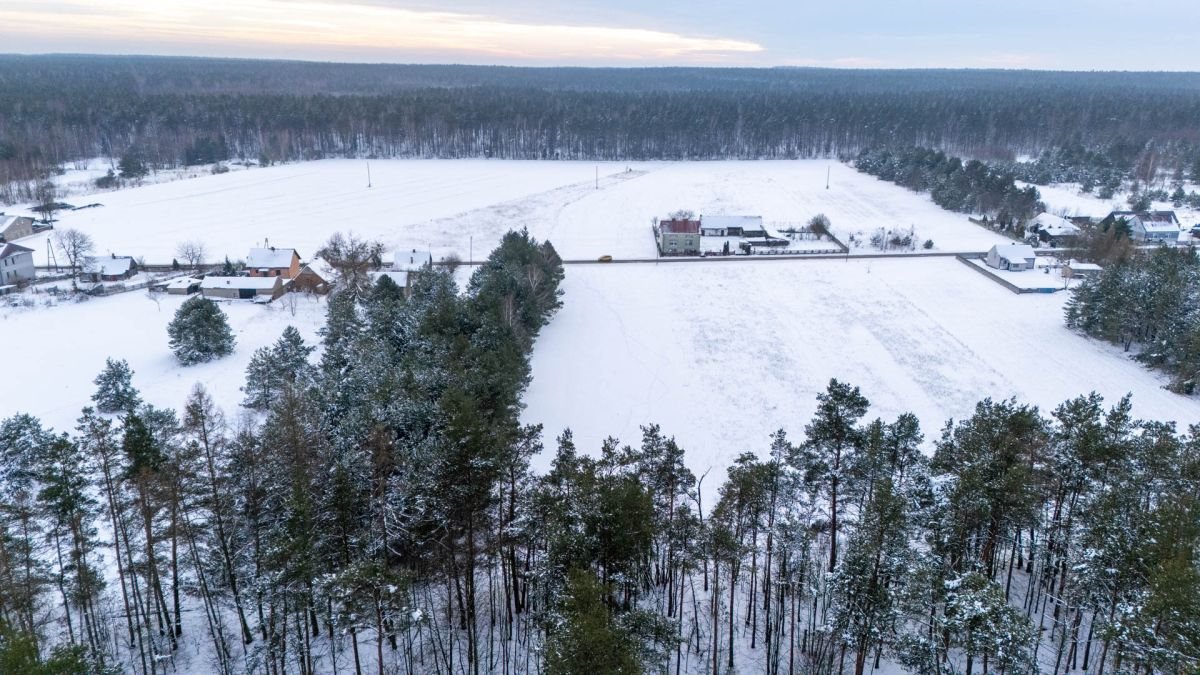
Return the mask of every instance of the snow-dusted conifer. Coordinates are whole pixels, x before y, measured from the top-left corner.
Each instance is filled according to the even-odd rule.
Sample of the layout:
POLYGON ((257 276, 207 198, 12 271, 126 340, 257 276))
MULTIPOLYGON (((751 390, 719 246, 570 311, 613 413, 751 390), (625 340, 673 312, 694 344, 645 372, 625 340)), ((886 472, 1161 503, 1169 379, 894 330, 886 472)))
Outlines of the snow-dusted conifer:
POLYGON ((141 403, 140 396, 132 384, 132 378, 133 372, 125 360, 108 358, 104 370, 93 380, 98 389, 92 396, 92 400, 96 405, 96 409, 104 413, 126 413, 134 411, 141 403))
POLYGON ((174 318, 168 326, 169 345, 182 365, 190 365, 210 361, 227 355, 233 352, 235 340, 224 313, 212 300, 198 296, 194 296, 184 302, 178 309, 174 318))

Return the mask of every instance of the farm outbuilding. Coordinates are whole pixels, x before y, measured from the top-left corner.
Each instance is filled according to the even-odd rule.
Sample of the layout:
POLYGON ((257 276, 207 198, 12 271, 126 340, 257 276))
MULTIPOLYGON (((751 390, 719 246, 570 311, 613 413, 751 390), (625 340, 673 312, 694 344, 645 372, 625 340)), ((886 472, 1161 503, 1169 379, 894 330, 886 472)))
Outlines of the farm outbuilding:
POLYGON ((261 298, 272 300, 281 296, 284 292, 284 283, 282 277, 234 277, 208 276, 201 282, 200 289, 203 296, 207 298, 238 299, 254 300, 261 298))
POLYGON ((762 216, 734 215, 710 215, 700 217, 700 231, 703 236, 763 238, 767 236, 762 216))
POLYGON ((169 295, 190 295, 199 292, 202 283, 201 279, 189 277, 184 277, 171 280, 162 286, 169 295))
POLYGON ((136 260, 131 256, 119 256, 112 254, 108 256, 87 257, 83 260, 79 276, 80 281, 96 283, 101 282, 115 282, 127 280, 137 273, 138 267, 136 260))

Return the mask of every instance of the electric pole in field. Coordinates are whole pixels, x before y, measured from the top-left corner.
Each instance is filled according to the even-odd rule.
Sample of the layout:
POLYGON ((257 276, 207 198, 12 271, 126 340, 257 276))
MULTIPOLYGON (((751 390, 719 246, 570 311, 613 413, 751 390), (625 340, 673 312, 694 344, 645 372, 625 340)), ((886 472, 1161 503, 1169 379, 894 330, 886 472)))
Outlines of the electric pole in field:
POLYGON ((367 187, 370 188, 372 187, 372 184, 370 172, 369 162, 370 161, 366 162, 366 170, 368 179, 368 183, 367 187))
POLYGON ((598 173, 599 169, 598 164, 595 168, 595 189, 599 189, 598 180, 598 173))
POLYGON ((827 165, 827 175, 826 188, 828 191, 830 184, 830 177, 831 167, 827 165))

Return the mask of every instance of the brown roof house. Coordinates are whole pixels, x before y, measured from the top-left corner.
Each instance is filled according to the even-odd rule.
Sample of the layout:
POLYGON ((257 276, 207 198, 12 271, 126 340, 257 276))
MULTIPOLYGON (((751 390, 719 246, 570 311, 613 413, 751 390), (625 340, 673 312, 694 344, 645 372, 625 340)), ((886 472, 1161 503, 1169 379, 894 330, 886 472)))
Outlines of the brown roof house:
POLYGON ((267 248, 251 248, 246 260, 246 269, 252 277, 280 277, 288 279, 292 279, 299 275, 301 258, 295 249, 287 248, 265 247, 267 248))
POLYGON ((665 219, 659 221, 654 227, 660 253, 665 256, 674 255, 697 255, 700 251, 701 221, 689 219, 665 219))
POLYGON ((335 278, 334 270, 326 261, 320 258, 316 258, 304 265, 288 286, 289 292, 302 292, 320 295, 324 295, 332 290, 335 278))

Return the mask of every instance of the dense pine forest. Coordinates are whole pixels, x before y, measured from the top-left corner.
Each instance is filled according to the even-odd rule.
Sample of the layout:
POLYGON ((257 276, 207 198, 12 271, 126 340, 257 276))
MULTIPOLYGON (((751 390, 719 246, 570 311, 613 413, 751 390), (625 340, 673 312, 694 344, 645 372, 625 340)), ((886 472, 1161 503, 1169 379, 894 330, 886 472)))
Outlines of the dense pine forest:
POLYGON ((61 162, 87 157, 136 157, 151 168, 226 160, 274 161, 351 156, 597 160, 850 157, 865 149, 920 146, 973 158, 1009 161, 1019 156, 1052 153, 1034 176, 1064 176, 1095 159, 1103 181, 1114 171, 1127 174, 1147 162, 1157 168, 1192 167, 1200 158, 1200 73, 1082 73, 1011 71, 857 71, 822 69, 613 69, 368 65, 145 57, 53 56, 0 56, 0 182, 39 179, 61 162), (1062 154, 1060 147, 1082 149, 1062 154))
MULTIPOLYGON (((915 673, 1194 672, 1200 665, 1200 429, 1132 418, 1129 398, 1108 402, 1088 393, 1046 412, 1014 400, 983 400, 962 420, 877 419, 865 392, 834 379, 818 397, 814 417, 800 430, 762 430, 762 447, 744 448, 726 475, 693 475, 670 431, 647 425, 641 438, 583 448, 563 429, 554 448, 542 447, 542 429, 518 421, 533 342, 560 305, 561 262, 550 244, 511 232, 460 290, 446 267, 424 273, 408 294, 385 277, 373 284, 362 274, 371 243, 336 237, 340 290, 329 298, 321 345, 308 345, 292 328, 250 360, 243 400, 215 400, 199 385, 177 411, 142 403, 136 376, 123 361, 109 360, 73 430, 46 429, 35 417, 15 413, 0 423, 0 671, 28 673, 643 673, 860 673, 893 663, 915 673), (530 469, 537 456, 552 457, 545 473, 530 469)), ((220 359, 229 340, 219 308, 183 309, 176 321, 202 322, 216 349, 172 343, 181 359, 220 359)))

